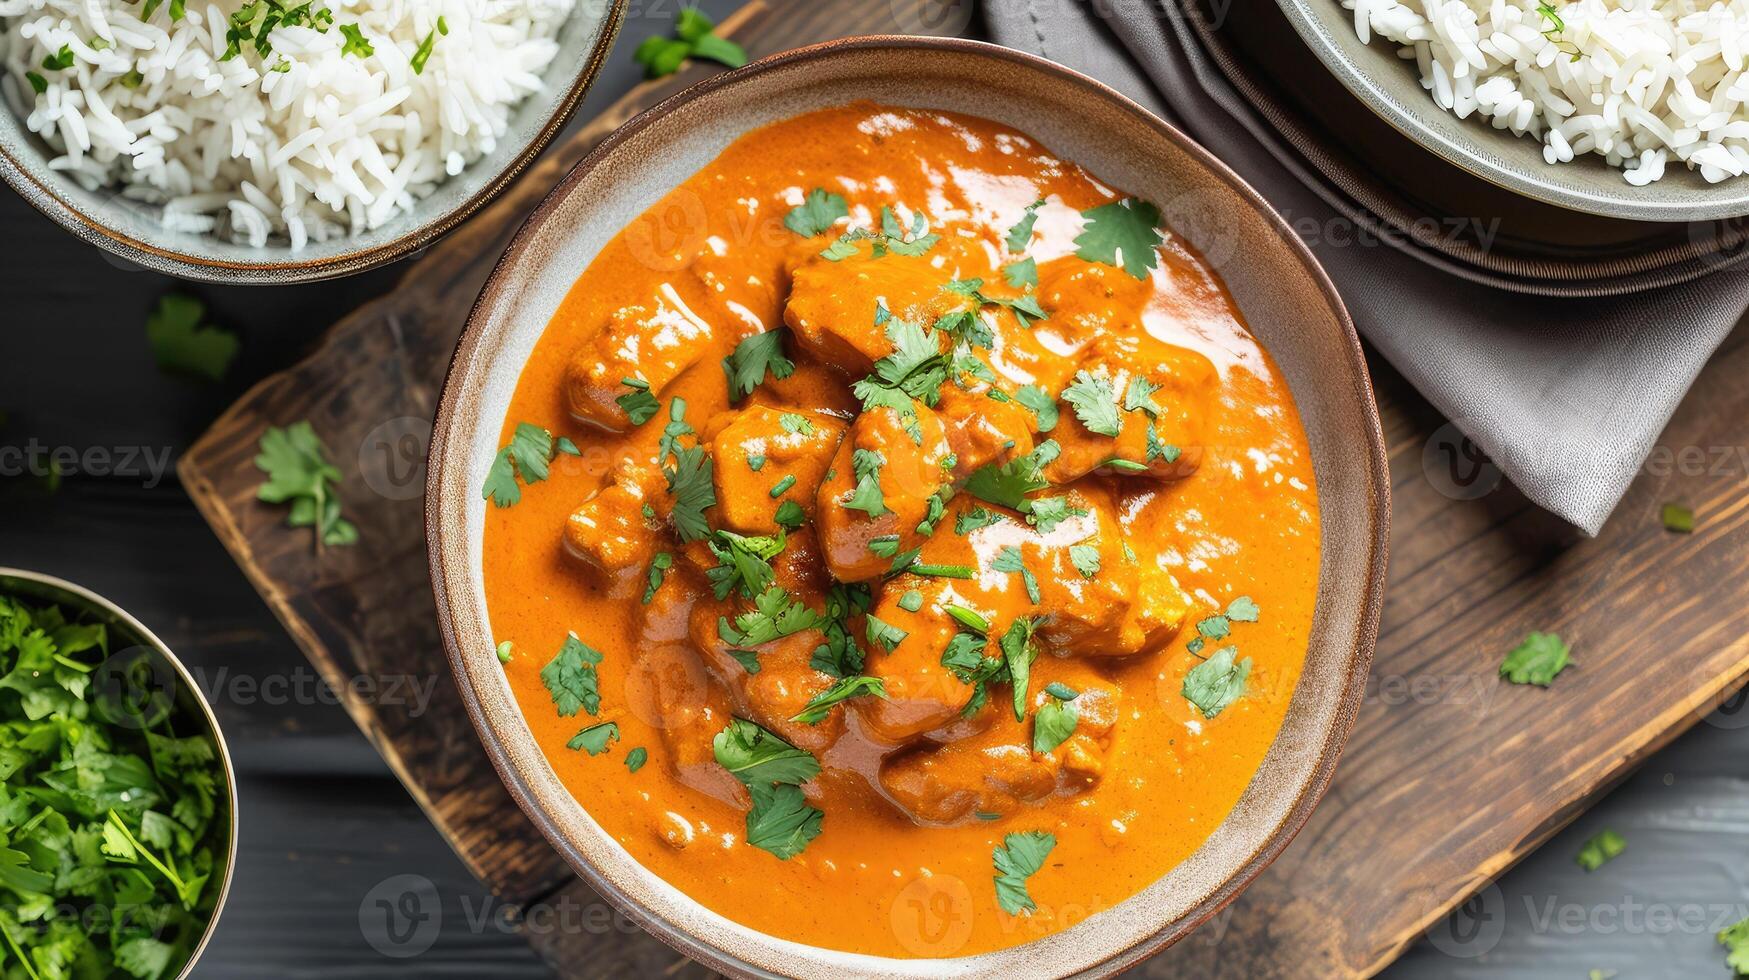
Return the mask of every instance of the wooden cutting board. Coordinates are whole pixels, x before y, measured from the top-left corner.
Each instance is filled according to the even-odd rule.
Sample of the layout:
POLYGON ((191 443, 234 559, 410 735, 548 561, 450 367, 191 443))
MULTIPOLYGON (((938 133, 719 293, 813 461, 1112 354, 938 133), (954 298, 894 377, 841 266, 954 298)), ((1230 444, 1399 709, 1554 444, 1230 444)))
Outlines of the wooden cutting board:
MULTIPOLYGON (((1133 971, 1135 976, 1284 977, 1374 974, 1471 895, 1572 819, 1640 761, 1706 715, 1749 675, 1749 506, 1749 449, 1739 449, 1741 420, 1749 416, 1749 346, 1740 333, 1729 340, 1702 376, 1601 538, 1588 541, 1505 485, 1446 422, 1381 361, 1373 363, 1391 461, 1394 501, 1391 579, 1370 692, 1332 790, 1297 841, 1234 905, 1187 940, 1133 971), (1530 629, 1558 631, 1572 643, 1576 662, 1548 691, 1501 684, 1494 674, 1503 655, 1530 629), (1666 499, 1693 504, 1700 518, 1693 536, 1666 533, 1657 514, 1666 499)), ((546 157, 499 200, 408 267, 400 287, 336 324, 309 359, 256 385, 183 456, 177 469, 194 502, 311 661, 339 691, 370 690, 347 682, 367 678, 382 692, 399 677, 444 678, 422 716, 386 697, 345 696, 345 707, 473 872, 526 916, 524 933, 558 973, 574 977, 704 974, 647 934, 565 917, 565 909, 601 909, 601 901, 570 871, 512 802, 488 763, 452 683, 436 627, 422 529, 425 450, 445 368, 475 294, 523 215, 597 141, 629 117, 712 70, 696 64, 677 77, 643 85, 546 157), (359 546, 313 554, 309 531, 285 528, 283 509, 256 503, 255 445, 265 427, 309 419, 347 473, 340 496, 364 535, 359 546)), ((755 55, 853 33, 964 29, 950 2, 755 0, 724 25, 755 55)))

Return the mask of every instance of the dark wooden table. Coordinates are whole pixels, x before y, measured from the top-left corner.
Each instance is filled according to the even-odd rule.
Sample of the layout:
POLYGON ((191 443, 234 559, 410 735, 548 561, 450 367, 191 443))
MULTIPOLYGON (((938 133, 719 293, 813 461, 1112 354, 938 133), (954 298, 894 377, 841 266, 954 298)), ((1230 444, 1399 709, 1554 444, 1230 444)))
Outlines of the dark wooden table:
MULTIPOLYGON (((52 497, 33 492, 28 479, 0 479, 0 562, 57 573, 97 589, 136 613, 182 653, 212 694, 237 756, 245 828, 235 893, 202 976, 546 976, 524 938, 498 915, 503 908, 464 868, 338 705, 191 506, 167 463, 256 380, 301 358, 327 325, 392 286, 400 267, 326 284, 280 289, 183 288, 208 302, 214 319, 243 335, 244 353, 224 384, 202 386, 156 373, 142 337, 145 312, 174 283, 113 261, 65 235, 7 191, 0 194, 0 285, 8 306, 0 330, 0 444, 142 451, 151 464, 126 473, 74 473, 52 497), (377 900, 410 893, 431 924, 430 945, 383 936, 369 913, 377 900)), ((1655 859, 1703 868, 1675 891, 1713 906, 1743 899, 1728 885, 1745 871, 1744 860, 1709 861, 1699 850, 1724 844, 1742 852, 1742 823, 1695 836, 1669 830, 1689 809, 1725 806, 1747 736, 1727 717, 1688 738, 1500 885, 1514 902, 1547 896, 1599 905, 1617 887, 1643 903, 1672 893, 1655 859), (1602 876, 1571 881, 1575 837, 1605 825, 1650 825, 1619 865, 1649 862, 1632 883, 1602 876), (1665 773, 1700 774, 1711 794, 1663 779, 1665 773)), ((1554 945, 1533 915, 1515 905, 1494 916, 1506 930, 1487 951, 1499 965, 1528 974, 1583 966, 1659 975, 1678 962, 1696 970, 1720 963, 1707 935, 1683 934, 1680 943, 1648 941, 1606 926, 1554 945), (1586 958, 1607 943, 1609 958, 1586 958)), ((1507 492, 1497 508, 1501 527, 1517 530, 1546 559, 1570 539, 1507 492)), ((1407 976, 1451 976, 1488 972, 1489 955, 1471 958, 1425 943, 1398 969, 1407 976)), ((629 44, 621 44, 579 119, 587 119, 635 82, 629 44)), ((560 926, 610 934, 630 927, 597 902, 558 911, 575 919, 560 926)), ((670 21, 674 4, 633 4, 623 37, 633 42, 670 21)), ((1431 412, 1382 364, 1379 386, 1413 414, 1431 412)), ((1628 504, 1637 521, 1654 502, 1644 491, 1628 504)), ((713 0, 705 9, 725 14, 737 0, 713 0)), ((417 685, 450 682, 433 674, 412 679, 417 685)))

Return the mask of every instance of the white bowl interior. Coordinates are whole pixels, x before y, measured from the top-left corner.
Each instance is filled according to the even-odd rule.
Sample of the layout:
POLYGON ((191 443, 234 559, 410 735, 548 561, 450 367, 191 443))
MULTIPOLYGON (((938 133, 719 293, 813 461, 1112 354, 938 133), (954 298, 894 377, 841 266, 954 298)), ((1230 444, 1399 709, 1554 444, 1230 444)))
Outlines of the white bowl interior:
POLYGON ((1239 886, 1232 879, 1263 849, 1311 786, 1320 757, 1339 748, 1354 707, 1343 695, 1364 675, 1376 613, 1371 582, 1382 538, 1373 503, 1385 492, 1368 459, 1378 440, 1368 387, 1346 319, 1303 250, 1267 220, 1238 218, 1263 206, 1231 176, 1221 177, 1131 103, 1018 55, 967 44, 957 49, 850 46, 827 57, 785 63, 708 92, 634 129, 573 186, 563 186, 519 239, 474 312, 475 345, 465 344, 454 366, 432 474, 434 569, 464 672, 486 724, 496 731, 512 785, 530 801, 535 819, 575 864, 582 859, 628 899, 686 935, 668 939, 731 969, 837 976, 1001 976, 1076 973, 1145 954, 1145 942, 1168 924, 1214 912, 1211 896, 1239 886), (963 959, 897 960, 828 951, 773 939, 703 908, 641 866, 603 831, 562 785, 531 736, 493 654, 481 572, 485 503, 478 494, 523 365, 574 280, 611 236, 749 129, 803 112, 860 99, 951 110, 993 119, 1028 133, 1109 183, 1155 201, 1223 274, 1255 332, 1278 356, 1312 437, 1325 535, 1321 587, 1306 669, 1291 702, 1285 726, 1231 817, 1180 867, 1141 893, 1064 931, 1019 947, 963 959))

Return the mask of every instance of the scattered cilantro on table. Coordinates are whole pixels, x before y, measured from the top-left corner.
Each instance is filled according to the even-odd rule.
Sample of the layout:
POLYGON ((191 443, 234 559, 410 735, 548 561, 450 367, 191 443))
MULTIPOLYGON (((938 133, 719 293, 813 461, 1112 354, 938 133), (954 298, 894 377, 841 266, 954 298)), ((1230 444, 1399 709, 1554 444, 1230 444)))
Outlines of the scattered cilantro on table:
POLYGON ((0 957, 10 978, 131 977, 148 980, 174 976, 191 955, 212 914, 222 870, 221 839, 229 820, 221 805, 223 774, 216 747, 200 723, 177 713, 172 699, 160 693, 138 700, 113 697, 107 684, 93 682, 101 670, 153 690, 150 661, 109 658, 109 633, 103 625, 73 622, 58 608, 0 596, 0 828, 0 957))
POLYGON ((1587 872, 1596 871, 1603 865, 1625 851, 1626 843, 1624 838, 1614 830, 1604 829, 1583 844, 1575 859, 1577 864, 1587 872))
POLYGON ((738 44, 714 33, 715 23, 695 7, 682 8, 677 17, 673 37, 656 35, 645 39, 634 51, 634 60, 645 68, 646 78, 654 79, 674 73, 688 57, 695 57, 714 61, 731 68, 741 67, 749 60, 746 51, 738 44))
POLYGON ((315 530, 316 549, 355 544, 359 537, 358 528, 342 516, 338 488, 342 473, 330 462, 326 449, 307 420, 283 428, 269 427, 260 438, 255 464, 267 477, 257 490, 257 498, 268 503, 291 503, 287 524, 293 527, 312 526, 315 530))
POLYGON ((213 381, 223 380, 240 347, 237 337, 227 330, 202 323, 206 310, 201 300, 181 294, 169 294, 162 297, 146 322, 147 339, 158 367, 165 372, 194 376, 213 381))
POLYGON ((1041 869, 1057 842, 1053 834, 1041 830, 1009 834, 1005 836, 1003 845, 993 851, 993 863, 997 873, 994 880, 999 906, 1012 916, 1036 911, 1036 904, 1027 889, 1027 880, 1041 869))
POLYGON ((1569 646, 1553 633, 1531 632, 1522 643, 1506 656, 1499 670, 1500 676, 1511 683, 1547 687, 1559 673, 1571 665, 1569 646))

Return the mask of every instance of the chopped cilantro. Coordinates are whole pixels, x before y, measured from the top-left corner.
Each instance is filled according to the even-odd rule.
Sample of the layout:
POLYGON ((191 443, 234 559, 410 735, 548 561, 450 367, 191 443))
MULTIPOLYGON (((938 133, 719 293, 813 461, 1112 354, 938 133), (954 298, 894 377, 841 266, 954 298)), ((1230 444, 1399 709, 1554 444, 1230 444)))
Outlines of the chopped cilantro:
POLYGON ((812 697, 800 712, 791 718, 792 723, 816 724, 825 719, 832 708, 838 704, 859 696, 872 696, 885 698, 884 682, 879 678, 867 676, 845 676, 812 697))
POLYGON ((717 503, 712 478, 712 461, 702 447, 693 446, 679 450, 675 466, 662 468, 667 480, 667 488, 674 501, 670 516, 683 543, 699 540, 710 534, 710 528, 703 512, 717 503))
POLYGON ((1101 554, 1097 546, 1092 544, 1076 544, 1069 547, 1069 554, 1071 562, 1078 572, 1085 578, 1090 579, 1096 576, 1101 569, 1101 554))
POLYGON ((340 24, 338 29, 345 39, 341 52, 341 56, 352 56, 363 58, 374 55, 374 46, 364 35, 361 28, 356 24, 340 24))
POLYGON ((1610 829, 1605 829, 1585 842, 1576 856, 1576 863, 1587 872, 1596 871, 1603 865, 1625 851, 1626 841, 1618 833, 1610 829))
POLYGON ((796 748, 768 730, 746 719, 732 718, 729 726, 713 738, 713 750, 716 761, 747 787, 753 805, 746 817, 747 844, 763 849, 784 860, 801 852, 820 832, 824 813, 808 805, 798 786, 816 776, 821 768, 811 754, 796 748))
POLYGON ((1158 228, 1161 218, 1159 211, 1150 203, 1132 198, 1099 206, 1082 212, 1084 222, 1082 231, 1074 240, 1079 258, 1123 268, 1136 279, 1146 279, 1150 270, 1158 264, 1157 248, 1164 240, 1158 228))
POLYGON ((681 438, 697 435, 694 428, 684 420, 687 404, 683 398, 676 396, 670 400, 669 411, 669 419, 659 439, 656 459, 659 464, 672 457, 678 457, 681 438))
POLYGON ((992 568, 998 571, 1020 574, 1028 596, 1032 604, 1038 604, 1041 598, 1037 579, 1033 572, 1025 566, 1022 554, 1017 546, 1004 546, 992 561, 992 568))
POLYGON ((1717 942, 1728 949, 1726 965, 1733 969, 1738 976, 1749 976, 1749 917, 1720 931, 1716 936, 1717 942))
POLYGON ((781 414, 779 419, 780 425, 788 434, 811 435, 816 431, 813 425, 806 417, 799 414, 786 412, 781 414))
POLYGON ((842 501, 843 508, 864 511, 870 518, 877 518, 889 512, 886 506, 879 480, 880 469, 885 465, 885 458, 876 450, 855 449, 852 454, 853 471, 856 478, 856 486, 850 497, 842 501))
POLYGON ((1123 402, 1124 410, 1132 412, 1140 411, 1146 414, 1150 419, 1155 418, 1161 413, 1162 409, 1153 399, 1153 395, 1161 390, 1162 386, 1153 384, 1139 375, 1132 378, 1126 390, 1123 402))
POLYGON ((805 238, 812 238, 827 231, 840 219, 848 216, 848 207, 846 199, 838 194, 815 188, 808 193, 803 203, 788 212, 783 222, 786 228, 805 238))
POLYGON ((834 584, 827 594, 826 614, 820 628, 826 640, 814 652, 809 664, 812 668, 835 677, 851 676, 861 672, 865 657, 850 629, 850 619, 866 612, 872 603, 872 593, 866 584, 834 584))
POLYGON ((903 569, 917 576, 969 580, 976 577, 976 570, 970 566, 921 563, 910 563, 903 569))
POLYGON ((1121 430, 1122 423, 1118 413, 1112 382, 1108 376, 1097 375, 1084 369, 1076 373, 1072 383, 1062 392, 1062 399, 1073 407, 1076 416, 1090 432, 1115 438, 1121 430))
POLYGON ((1046 686, 1045 692, 1055 698, 1065 701, 1071 701, 1079 696, 1079 692, 1060 681, 1055 681, 1046 686))
POLYGON ((359 532, 354 524, 342 517, 338 488, 342 473, 329 461, 328 452, 308 421, 301 421, 285 428, 269 427, 261 436, 254 464, 268 477, 257 489, 257 498, 268 503, 291 503, 287 524, 293 527, 312 526, 315 532, 315 547, 351 545, 359 539, 359 532))
POLYGON ((481 495, 499 507, 509 507, 521 500, 518 477, 524 486, 547 480, 550 464, 557 451, 552 433, 543 427, 525 422, 517 425, 508 444, 500 451, 489 468, 481 495))
POLYGON ((1665 529, 1674 533, 1688 534, 1693 532, 1695 528, 1695 516, 1692 509, 1684 505, 1673 503, 1668 503, 1662 506, 1661 515, 1662 523, 1665 529))
POLYGON ((495 650, 496 658, 503 664, 508 664, 512 662, 514 649, 512 641, 507 640, 499 643, 495 650))
POLYGON ((865 618, 866 637, 871 644, 878 645, 890 653, 908 636, 908 632, 885 622, 872 614, 867 614, 865 618))
POLYGON ((1066 497, 1040 497, 1032 500, 1026 516, 1027 522, 1037 527, 1040 532, 1048 534, 1063 522, 1071 518, 1087 516, 1089 512, 1085 509, 1070 507, 1066 497))
POLYGON ((1053 751, 1072 735, 1078 720, 1078 710, 1072 702, 1053 695, 1047 698, 1034 714, 1033 729, 1033 752, 1041 754, 1053 751))
POLYGON ((781 585, 772 584, 754 599, 755 609, 737 615, 732 625, 726 617, 718 617, 718 635, 735 648, 748 649, 804 630, 817 628, 824 622, 820 615, 795 600, 781 585))
POLYGON ((982 507, 976 507, 958 514, 955 523, 955 533, 962 536, 979 529, 990 526, 1005 520, 1004 516, 982 507))
POLYGON ((1249 596, 1239 596, 1231 601, 1226 612, 1227 618, 1235 622, 1258 623, 1260 611, 1258 604, 1249 596))
MULTIPOLYGON (((42 94, 46 93, 48 86, 46 78, 42 75, 34 71, 26 71, 25 75, 27 81, 33 90, 38 94, 42 94)), ((127 86, 124 78, 123 86, 127 86)))
POLYGON ((435 44, 439 35, 447 36, 448 32, 447 24, 444 18, 440 16, 437 20, 435 27, 421 42, 409 60, 409 64, 416 75, 421 74, 434 51, 435 44))
POLYGON ((1500 668, 1500 676, 1515 684, 1530 684, 1546 688, 1559 673, 1571 665, 1569 646, 1562 641, 1557 634, 1533 632, 1528 634, 1523 642, 1506 656, 1500 668))
POLYGON ((939 400, 939 388, 948 378, 950 360, 942 354, 937 334, 924 326, 894 317, 885 322, 885 334, 894 345, 894 352, 875 362, 873 374, 854 384, 852 390, 862 402, 865 410, 884 407, 903 413, 912 413, 912 400, 917 399, 932 407, 939 400))
POLYGON ((1206 660, 1193 666, 1187 673, 1182 686, 1182 695, 1200 710, 1205 718, 1213 719, 1246 692, 1246 685, 1252 669, 1252 660, 1248 657, 1236 662, 1236 646, 1229 645, 1221 648, 1206 660))
POLYGON ((727 530, 716 530, 707 541, 707 546, 720 564, 707 570, 706 574, 713 587, 715 596, 720 602, 737 590, 750 599, 756 597, 770 587, 774 574, 769 562, 781 552, 785 545, 784 536, 746 536, 727 530))
POLYGON ((1018 389, 1015 393, 1015 398, 1020 404, 1033 412, 1037 418, 1037 430, 1041 433, 1049 433, 1058 422, 1059 412, 1055 398, 1038 385, 1029 384, 1018 389))
POLYGON ((1002 271, 1006 280, 1010 286, 1018 289, 1037 288, 1039 284, 1036 262, 1033 258, 1029 257, 1022 260, 1003 266, 1002 271))
POLYGON ((663 583, 666 571, 673 566, 673 557, 671 553, 661 552, 653 556, 647 575, 647 586, 642 598, 642 604, 647 605, 653 601, 656 593, 663 583))
POLYGON ((1010 915, 1029 914, 1037 908, 1027 889, 1027 880, 1042 868, 1049 854, 1057 844, 1054 834, 1042 831, 1007 834, 1003 845, 996 848, 993 853, 996 893, 1000 907, 1010 915))
POLYGON ((949 604, 946 609, 950 616, 957 622, 964 627, 980 634, 988 634, 991 628, 991 624, 987 617, 975 610, 960 604, 949 604))
POLYGON ((767 456, 760 454, 756 454, 747 456, 746 461, 749 469, 755 472, 761 471, 767 460, 767 456))
POLYGON ((599 686, 596 666, 602 662, 603 654, 583 642, 572 632, 567 637, 560 650, 540 672, 540 679, 548 691, 560 716, 570 718, 582 710, 591 715, 598 715, 600 704, 599 686))
POLYGON ((774 517, 775 523, 792 531, 800 528, 806 519, 806 514, 802 507, 793 500, 785 500, 777 508, 774 517))
POLYGON ((1009 252, 1018 254, 1025 251, 1030 242, 1037 217, 1037 211, 1046 202, 1041 198, 1027 205, 1020 220, 1010 228, 1005 238, 1005 244, 1009 252))
POLYGON ((768 373, 774 379, 781 380, 790 377, 795 369, 795 363, 783 355, 782 330, 772 330, 744 338, 723 361, 724 372, 727 377, 731 403, 738 402, 747 396, 764 381, 768 373))
POLYGON ((626 414, 634 426, 640 426, 656 415, 660 407, 659 402, 651 391, 648 383, 641 378, 627 377, 622 379, 622 385, 630 389, 628 393, 619 396, 614 400, 626 414))
POLYGON ((206 309, 199 299, 179 294, 168 294, 161 297, 155 310, 146 320, 146 335, 158 367, 167 372, 196 376, 212 381, 222 380, 238 352, 239 342, 235 334, 221 328, 202 324, 206 309))
POLYGON ((582 750, 591 756, 597 756, 607 751, 609 743, 620 738, 619 726, 613 722, 604 722, 589 726, 581 730, 567 742, 567 748, 574 750, 582 750))
POLYGON ((897 601, 897 605, 906 612, 916 613, 922 608, 923 598, 921 591, 915 589, 911 589, 904 592, 897 601))
POLYGON ((1060 454, 1060 448, 1054 440, 1046 440, 1026 456, 1016 458, 1001 464, 987 464, 972 473, 965 483, 964 490, 978 499, 1024 512, 1030 509, 1031 501, 1027 498, 1028 494, 1047 488, 1051 484, 1042 476, 1042 469, 1060 454))
POLYGON ((60 71, 70 68, 75 62, 75 55, 69 44, 63 44, 57 52, 52 53, 44 58, 41 64, 44 69, 50 71, 60 71))
POLYGON ((1016 721, 1024 720, 1029 691, 1031 667, 1038 653, 1032 641, 1034 634, 1042 620, 1022 616, 1013 622, 999 642, 1012 686, 1012 705, 1016 721))
POLYGON ((625 758, 625 764, 630 773, 634 773, 640 770, 646 763, 648 756, 647 750, 640 745, 629 750, 625 758))

